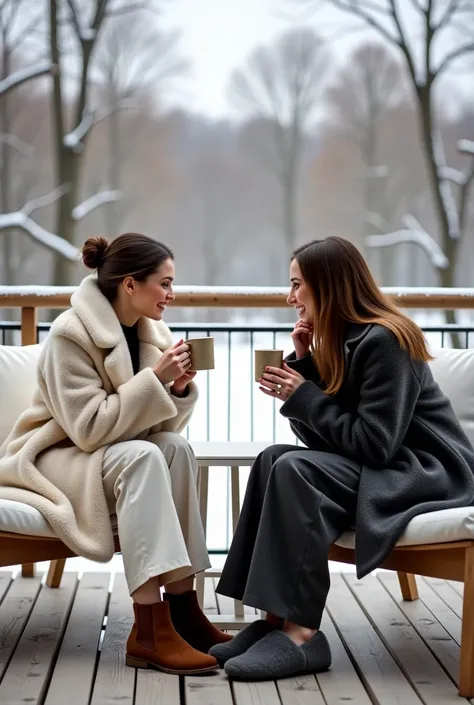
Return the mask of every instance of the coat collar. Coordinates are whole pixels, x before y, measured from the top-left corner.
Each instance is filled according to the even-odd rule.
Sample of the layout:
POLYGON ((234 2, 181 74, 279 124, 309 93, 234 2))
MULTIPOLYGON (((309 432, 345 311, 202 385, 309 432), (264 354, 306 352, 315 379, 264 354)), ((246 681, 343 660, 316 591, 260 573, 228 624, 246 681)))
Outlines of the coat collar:
POLYGON ((367 334, 374 324, 370 323, 360 323, 348 322, 346 328, 345 339, 345 343, 351 345, 361 340, 367 334))
POLYGON ((371 323, 360 323, 348 322, 346 328, 344 344, 344 352, 346 361, 346 365, 348 363, 351 350, 358 343, 367 335, 373 326, 371 323))
MULTIPOLYGON (((133 375, 132 363, 127 343, 120 323, 111 304, 101 292, 98 286, 96 275, 90 275, 83 280, 71 298, 71 306, 85 328, 93 343, 99 348, 111 351, 104 358, 104 365, 113 385, 116 389, 122 384, 129 380, 133 375)), ((137 331, 140 342, 140 369, 155 365, 157 360, 157 349, 162 352, 172 344, 172 336, 167 326, 161 321, 154 321, 145 317, 139 318, 137 331)))
MULTIPOLYGON (((90 275, 83 280, 71 298, 71 305, 97 347, 105 349, 110 349, 115 347, 124 340, 124 334, 120 323, 111 304, 101 292, 98 286, 96 275, 90 275)), ((161 321, 153 321, 143 316, 138 323, 138 336, 140 341, 154 345, 162 349, 167 348, 171 343, 171 334, 166 325, 161 321)))

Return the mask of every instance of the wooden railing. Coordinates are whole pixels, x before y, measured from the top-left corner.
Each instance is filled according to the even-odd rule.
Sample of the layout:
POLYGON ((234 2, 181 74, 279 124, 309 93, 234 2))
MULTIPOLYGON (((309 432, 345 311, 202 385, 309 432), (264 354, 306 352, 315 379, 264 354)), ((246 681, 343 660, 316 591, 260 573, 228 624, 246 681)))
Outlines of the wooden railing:
MULTIPOLYGON (((279 308, 287 306, 286 299, 288 291, 286 288, 265 287, 197 287, 175 286, 176 299, 171 306, 187 308, 279 308)), ((21 312, 21 332, 23 345, 35 344, 36 340, 36 328, 39 309, 60 309, 69 307, 71 294, 75 291, 74 287, 0 287, 0 308, 19 308, 21 312)), ((400 306, 415 309, 434 309, 443 310, 474 309, 474 288, 425 288, 390 287, 382 289, 400 306)))

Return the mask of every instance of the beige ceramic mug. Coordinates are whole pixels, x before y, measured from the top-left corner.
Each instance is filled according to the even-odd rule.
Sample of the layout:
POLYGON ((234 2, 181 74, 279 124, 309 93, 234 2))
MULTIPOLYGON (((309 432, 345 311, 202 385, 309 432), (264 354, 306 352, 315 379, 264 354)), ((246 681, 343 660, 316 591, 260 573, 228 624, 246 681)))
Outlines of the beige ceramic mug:
POLYGON ((210 370, 215 368, 214 353, 214 337, 205 337, 201 338, 188 339, 184 341, 189 346, 189 350, 191 357, 191 367, 189 368, 191 371, 210 370))
POLYGON ((267 349, 254 350, 254 358, 255 380, 257 383, 259 379, 263 375, 267 366, 282 368, 283 364, 283 350, 267 349))

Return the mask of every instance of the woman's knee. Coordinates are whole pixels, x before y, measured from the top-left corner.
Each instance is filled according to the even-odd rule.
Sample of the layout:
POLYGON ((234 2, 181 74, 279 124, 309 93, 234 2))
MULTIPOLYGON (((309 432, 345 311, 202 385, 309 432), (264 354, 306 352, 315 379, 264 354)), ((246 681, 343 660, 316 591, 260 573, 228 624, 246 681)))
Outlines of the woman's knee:
POLYGON ((161 432, 150 437, 150 440, 159 447, 173 476, 179 475, 181 477, 192 476, 194 481, 197 479, 197 465, 195 456, 191 445, 185 437, 177 433, 171 432, 161 432))
POLYGON ((278 482, 282 482, 287 483, 287 482, 300 474, 295 458, 295 451, 288 451, 278 456, 272 466, 272 473, 271 471, 272 478, 278 482))
POLYGON ((164 457, 160 448, 153 443, 147 440, 133 440, 127 443, 127 455, 131 455, 136 461, 141 460, 146 461, 150 460, 155 461, 163 461, 164 457))
POLYGON ((192 447, 188 440, 182 435, 178 433, 169 431, 161 432, 151 437, 151 440, 160 447, 168 447, 178 452, 183 452, 194 455, 192 447))

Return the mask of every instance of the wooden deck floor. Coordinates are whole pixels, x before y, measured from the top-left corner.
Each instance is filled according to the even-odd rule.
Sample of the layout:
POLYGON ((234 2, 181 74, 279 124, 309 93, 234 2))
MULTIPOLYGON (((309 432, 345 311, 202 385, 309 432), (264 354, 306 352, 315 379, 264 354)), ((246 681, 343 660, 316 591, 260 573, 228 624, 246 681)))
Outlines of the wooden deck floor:
MULTIPOLYGON (((122 574, 117 576, 110 595, 108 573, 86 573, 79 582, 76 574, 66 573, 59 591, 42 587, 40 578, 12 580, 11 574, 0 572, 0 705, 181 705, 340 705, 346 701, 354 705, 417 705, 457 705, 466 700, 458 698, 455 683, 458 673, 462 584, 418 579, 421 600, 410 603, 401 601, 396 575, 385 573, 359 581, 351 574, 335 574, 323 626, 333 650, 333 666, 330 672, 317 676, 256 684, 234 683, 231 687, 224 674, 180 679, 157 672, 137 671, 124 666, 124 646, 131 624, 131 604, 122 574)), ((211 613, 229 613, 232 605, 213 594, 212 580, 206 580, 206 610, 211 613)))

